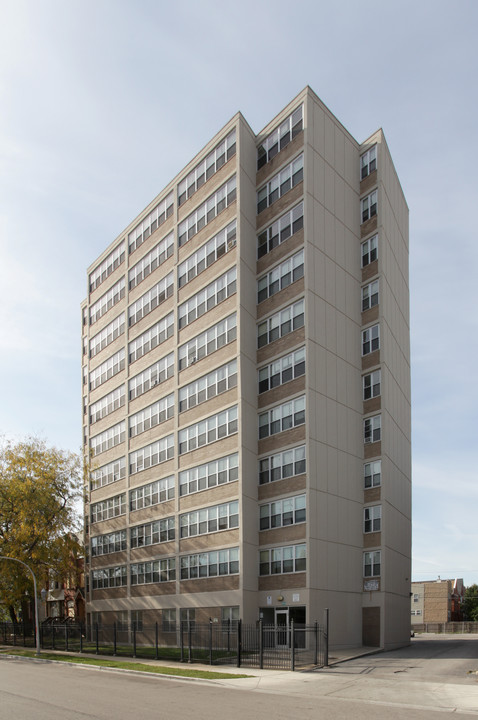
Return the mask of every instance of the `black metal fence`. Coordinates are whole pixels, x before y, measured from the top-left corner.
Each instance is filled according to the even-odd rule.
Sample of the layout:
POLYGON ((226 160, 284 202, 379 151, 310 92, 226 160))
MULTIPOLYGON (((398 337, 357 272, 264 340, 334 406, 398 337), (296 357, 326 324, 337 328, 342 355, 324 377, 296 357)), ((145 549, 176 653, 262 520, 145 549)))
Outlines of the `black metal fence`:
MULTIPOLYGON (((291 670, 328 664, 328 647, 327 624, 300 625, 292 622, 288 625, 268 625, 260 621, 254 624, 247 624, 239 621, 231 623, 210 622, 205 624, 184 621, 177 627, 162 627, 157 622, 153 625, 95 624, 87 626, 82 624, 43 624, 40 629, 40 643, 43 650, 56 650, 107 655, 181 661, 181 662, 232 665, 239 667, 262 668, 291 670)), ((0 641, 5 645, 35 647, 34 626, 23 624, 1 623, 0 628, 0 641)))

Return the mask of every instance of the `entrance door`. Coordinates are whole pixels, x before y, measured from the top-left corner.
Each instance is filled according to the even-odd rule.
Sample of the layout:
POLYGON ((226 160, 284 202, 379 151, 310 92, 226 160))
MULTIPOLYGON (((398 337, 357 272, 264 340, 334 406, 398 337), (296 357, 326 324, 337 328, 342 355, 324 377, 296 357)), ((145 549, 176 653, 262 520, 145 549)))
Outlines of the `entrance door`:
POLYGON ((275 609, 276 640, 276 647, 282 647, 284 648, 289 646, 288 634, 289 612, 287 608, 283 609, 275 609))

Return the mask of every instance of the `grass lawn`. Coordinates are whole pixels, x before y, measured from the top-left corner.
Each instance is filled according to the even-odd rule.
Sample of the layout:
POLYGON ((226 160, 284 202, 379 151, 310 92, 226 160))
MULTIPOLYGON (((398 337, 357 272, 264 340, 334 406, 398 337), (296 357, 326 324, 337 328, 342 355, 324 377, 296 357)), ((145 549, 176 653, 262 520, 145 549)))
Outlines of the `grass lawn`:
MULTIPOLYGON (((42 651, 40 657, 41 659, 95 666, 125 669, 157 674, 207 679, 230 679, 251 677, 251 675, 231 673, 224 673, 212 671, 197 670, 192 668, 157 666, 143 663, 120 660, 110 660, 71 655, 66 654, 62 655, 42 651)), ((4 654, 35 658, 37 657, 35 651, 31 650, 12 648, 3 648, 0 653, 4 654)))

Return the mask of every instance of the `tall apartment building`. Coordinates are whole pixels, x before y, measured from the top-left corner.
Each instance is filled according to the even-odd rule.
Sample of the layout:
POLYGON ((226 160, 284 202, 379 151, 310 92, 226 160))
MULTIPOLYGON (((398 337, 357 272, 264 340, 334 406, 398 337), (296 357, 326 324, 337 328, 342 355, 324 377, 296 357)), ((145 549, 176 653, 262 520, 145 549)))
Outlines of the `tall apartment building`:
POLYGON ((359 145, 308 86, 256 136, 239 112, 88 268, 88 296, 82 305, 84 446, 93 463, 85 510, 89 553, 87 607, 91 619, 154 622, 171 632, 180 620, 232 620, 311 623, 322 620, 324 608, 330 608, 330 638, 333 646, 374 645, 390 648, 408 642, 410 627, 410 564, 411 524, 408 209, 381 129, 359 145))

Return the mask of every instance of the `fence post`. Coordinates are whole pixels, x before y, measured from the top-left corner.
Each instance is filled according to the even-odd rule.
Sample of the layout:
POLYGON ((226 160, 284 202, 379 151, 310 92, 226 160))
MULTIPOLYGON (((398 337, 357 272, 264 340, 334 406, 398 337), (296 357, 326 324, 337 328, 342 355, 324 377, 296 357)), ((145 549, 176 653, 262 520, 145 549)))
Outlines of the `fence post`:
POLYGON ((56 628, 54 624, 52 626, 52 649, 54 650, 56 649, 55 644, 55 640, 56 628))
POLYGON ((294 620, 291 620, 290 627, 290 632, 291 654, 291 671, 295 671, 295 635, 294 620))
POLYGON ((68 630, 68 626, 69 625, 65 624, 65 650, 68 651, 69 649, 69 641, 68 630))
POLYGON ((133 657, 136 657, 136 621, 134 621, 133 624, 133 657))
POLYGON ((79 652, 82 653, 83 651, 83 626, 81 622, 80 621, 79 627, 80 639, 79 652))
POLYGON ((23 636, 23 646, 26 647, 26 633, 25 622, 22 622, 23 636))
POLYGON ((318 657, 318 623, 316 620, 314 624, 315 637, 314 658, 314 665, 317 665, 318 657))
POLYGON ((213 666, 213 658, 212 639, 213 635, 212 630, 212 620, 210 617, 209 624, 209 664, 213 666))
POLYGON ((44 631, 43 626, 41 623, 39 627, 40 643, 40 647, 43 648, 44 642, 43 633, 44 631))
POLYGON ((184 647, 183 628, 183 622, 185 621, 180 621, 180 662, 184 662, 184 647))
POLYGON ((17 624, 13 623, 13 646, 16 646, 16 625, 17 624))
POLYGON ((328 657, 329 635, 329 610, 327 607, 324 612, 324 666, 328 668, 328 657))
POLYGON ((189 620, 187 621, 188 625, 188 662, 191 663, 192 661, 192 621, 189 620))
POLYGON ((237 623, 237 667, 241 667, 241 660, 242 640, 242 621, 240 618, 237 623))
POLYGON ((96 622, 95 625, 95 633, 96 649, 96 653, 98 656, 99 652, 99 637, 98 626, 98 622, 96 622))
POLYGON ((113 624, 113 656, 116 656, 117 652, 117 627, 116 620, 113 624))
POLYGON ((159 643, 159 628, 158 623, 156 620, 155 627, 155 659, 157 660, 159 657, 158 647, 159 643))
POLYGON ((259 621, 259 665, 260 669, 263 669, 263 621, 261 618, 259 621))

